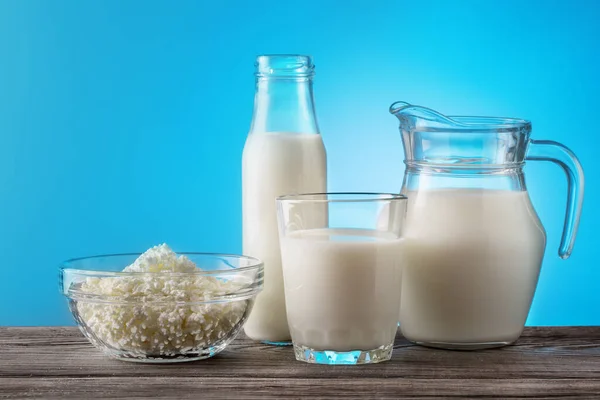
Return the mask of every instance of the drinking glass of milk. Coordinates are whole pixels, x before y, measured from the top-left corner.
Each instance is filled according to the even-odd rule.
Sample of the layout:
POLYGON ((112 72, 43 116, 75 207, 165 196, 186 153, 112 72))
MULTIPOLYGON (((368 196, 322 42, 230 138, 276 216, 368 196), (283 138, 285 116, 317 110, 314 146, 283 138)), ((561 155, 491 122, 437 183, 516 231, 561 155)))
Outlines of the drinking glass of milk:
POLYGON ((560 143, 530 139, 531 122, 519 119, 483 117, 448 117, 430 109, 398 101, 391 106, 390 112, 399 118, 404 147, 406 169, 401 193, 408 196, 408 209, 403 235, 403 268, 400 315, 400 328, 406 339, 428 346, 464 350, 504 346, 515 342, 521 334, 529 312, 537 283, 546 244, 546 233, 532 205, 527 191, 523 169, 526 160, 541 160, 555 162, 565 170, 568 180, 567 210, 559 256, 566 259, 572 251, 582 207, 584 184, 583 170, 574 154, 560 143))
POLYGON ((406 196, 396 194, 325 193, 288 195, 277 198, 281 251, 288 323, 297 360, 313 363, 330 364, 362 364, 382 362, 390 359, 397 327, 400 302, 402 227, 406 210, 406 196))
POLYGON ((245 332, 250 338, 273 344, 289 344, 290 334, 287 323, 277 221, 276 200, 278 196, 291 193, 324 192, 326 188, 326 152, 319 130, 316 117, 312 83, 315 67, 310 57, 301 55, 261 55, 256 60, 256 90, 252 123, 243 151, 242 170, 243 253, 260 259, 264 264, 264 289, 258 296, 244 328, 245 332))

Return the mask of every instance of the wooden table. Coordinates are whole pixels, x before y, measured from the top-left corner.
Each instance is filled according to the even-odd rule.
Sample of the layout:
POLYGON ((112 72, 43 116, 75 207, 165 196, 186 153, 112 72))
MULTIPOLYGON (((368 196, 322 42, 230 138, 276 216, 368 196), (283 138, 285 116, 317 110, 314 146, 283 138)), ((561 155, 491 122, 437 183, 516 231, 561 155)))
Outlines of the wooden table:
POLYGON ((600 327, 527 328, 516 345, 500 349, 472 352, 435 350, 414 346, 398 335, 392 360, 382 364, 359 366, 333 366, 311 365, 295 361, 290 347, 280 348, 258 344, 240 336, 222 353, 209 360, 172 365, 151 365, 122 362, 108 359, 90 345, 75 327, 41 327, 36 328, 0 328, 0 398, 63 398, 76 399, 99 398, 301 398, 424 398, 456 397, 515 398, 560 398, 577 396, 600 399, 600 327))

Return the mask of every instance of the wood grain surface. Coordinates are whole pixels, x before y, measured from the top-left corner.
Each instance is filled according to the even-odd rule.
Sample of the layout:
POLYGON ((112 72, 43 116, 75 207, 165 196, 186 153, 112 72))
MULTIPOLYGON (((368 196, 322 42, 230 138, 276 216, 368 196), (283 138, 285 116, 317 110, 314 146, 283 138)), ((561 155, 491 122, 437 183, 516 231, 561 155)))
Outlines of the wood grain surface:
POLYGON ((291 347, 274 347, 256 343, 241 335, 222 353, 210 359, 196 362, 168 365, 152 365, 123 362, 109 359, 92 347, 76 328, 66 327, 9 328, 0 328, 0 398, 55 398, 66 399, 113 398, 127 399, 154 398, 221 398, 226 399, 249 398, 343 398, 347 399, 404 398, 426 399, 443 398, 534 398, 538 399, 577 398, 600 399, 600 327, 527 328, 517 344, 500 349, 472 352, 436 350, 412 345, 399 335, 396 340, 393 360, 381 364, 360 366, 333 366, 311 365, 295 361, 291 347))

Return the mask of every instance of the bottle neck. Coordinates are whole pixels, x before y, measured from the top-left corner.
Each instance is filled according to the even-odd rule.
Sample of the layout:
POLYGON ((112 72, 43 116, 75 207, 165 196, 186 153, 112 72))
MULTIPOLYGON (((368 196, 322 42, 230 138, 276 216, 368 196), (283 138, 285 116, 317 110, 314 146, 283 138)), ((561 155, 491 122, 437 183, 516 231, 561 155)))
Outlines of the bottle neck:
POLYGON ((313 95, 312 78, 308 77, 290 78, 273 78, 257 77, 253 118, 250 133, 271 132, 283 132, 317 134, 319 133, 315 110, 313 95))

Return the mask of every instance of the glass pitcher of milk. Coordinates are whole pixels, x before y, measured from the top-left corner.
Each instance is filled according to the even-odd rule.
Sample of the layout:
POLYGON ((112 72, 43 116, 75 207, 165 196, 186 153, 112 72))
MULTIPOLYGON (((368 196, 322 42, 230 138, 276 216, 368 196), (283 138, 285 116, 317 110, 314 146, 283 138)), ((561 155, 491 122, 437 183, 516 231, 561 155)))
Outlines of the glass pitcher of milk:
POLYGON ((264 262, 264 289, 258 296, 244 328, 245 332, 250 338, 275 344, 291 343, 286 312, 276 207, 276 198, 283 195, 298 193, 321 193, 326 191, 326 152, 319 130, 316 118, 312 83, 315 67, 310 57, 301 55, 264 55, 258 57, 256 63, 256 89, 252 125, 244 147, 242 165, 243 254, 258 258, 264 262))
POLYGON ((448 117, 430 109, 396 101, 389 111, 399 119, 406 164, 402 193, 408 197, 407 215, 404 227, 403 270, 401 295, 400 328, 406 338, 416 343, 428 346, 453 349, 478 349, 503 346, 515 342, 521 334, 529 312, 536 287, 546 244, 546 233, 532 205, 527 191, 523 169, 525 160, 551 161, 561 166, 566 173, 568 182, 568 198, 564 229, 558 255, 565 260, 571 254, 581 214, 584 188, 583 169, 573 153, 559 142, 530 140, 531 122, 518 119, 479 117, 448 117))

